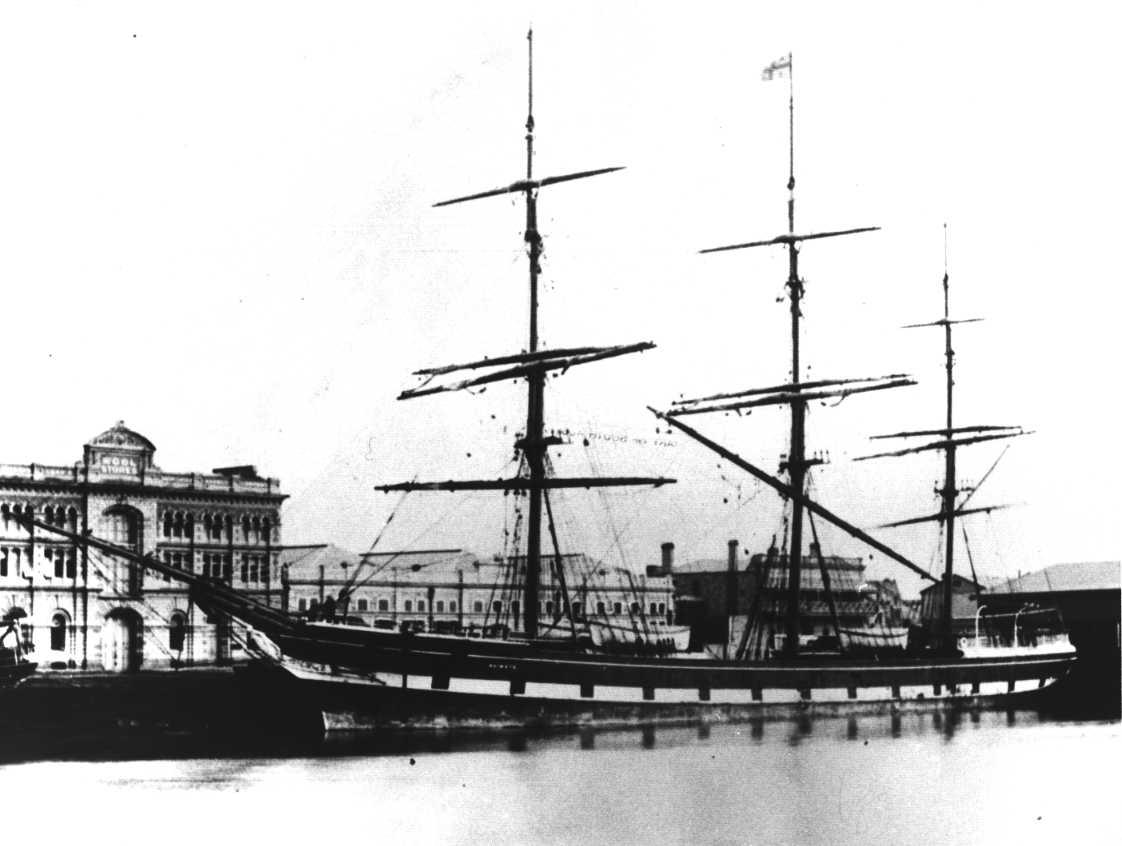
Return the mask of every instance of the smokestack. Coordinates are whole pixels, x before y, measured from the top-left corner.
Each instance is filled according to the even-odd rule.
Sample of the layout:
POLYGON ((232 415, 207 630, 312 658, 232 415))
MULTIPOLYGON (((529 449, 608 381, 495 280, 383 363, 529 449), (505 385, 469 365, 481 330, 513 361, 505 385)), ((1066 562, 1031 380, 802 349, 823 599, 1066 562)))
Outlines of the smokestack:
POLYGON ((665 542, 661 544, 662 562, 662 575, 671 575, 673 571, 674 555, 675 544, 672 542, 665 542))
POLYGON ((738 540, 728 540, 728 555, 726 589, 726 604, 727 614, 731 617, 737 613, 737 598, 738 588, 737 565, 738 540))
POLYGON ((728 559, 725 588, 727 625, 724 649, 724 656, 727 661, 729 654, 729 648, 732 637, 733 618, 736 613, 737 607, 738 580, 737 567, 738 540, 728 540, 728 559))

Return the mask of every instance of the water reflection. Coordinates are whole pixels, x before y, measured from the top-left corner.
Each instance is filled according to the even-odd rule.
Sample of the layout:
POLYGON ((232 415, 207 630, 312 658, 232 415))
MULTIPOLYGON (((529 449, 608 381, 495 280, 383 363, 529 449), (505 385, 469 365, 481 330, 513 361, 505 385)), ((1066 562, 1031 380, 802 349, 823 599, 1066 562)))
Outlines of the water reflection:
POLYGON ((10 735, 0 730, 0 764, 42 760, 110 761, 138 760, 324 758, 489 752, 533 753, 559 746, 575 747, 584 753, 627 749, 649 751, 694 745, 715 746, 738 743, 800 745, 938 736, 946 743, 953 743, 967 721, 972 730, 1019 727, 1065 723, 1032 710, 1009 710, 993 712, 979 710, 814 717, 803 714, 792 720, 754 717, 745 723, 702 723, 679 727, 639 726, 621 729, 584 728, 558 731, 423 731, 350 734, 336 733, 321 737, 247 731, 225 735, 146 732, 129 729, 108 732, 69 734, 63 729, 44 733, 21 731, 10 735))
MULTIPOLYGON (((1030 711, 1000 711, 941 715, 908 713, 773 720, 608 730, 586 728, 563 732, 422 732, 284 739, 263 733, 216 740, 204 734, 140 737, 133 728, 95 738, 0 736, 0 762, 22 762, 0 768, 0 786, 6 796, 54 796, 61 775, 74 796, 92 797, 91 814, 54 815, 87 827, 96 808, 150 806, 154 799, 181 813, 180 789, 237 793, 200 803, 200 815, 230 810, 234 798, 241 813, 222 818, 226 840, 271 842, 368 841, 372 824, 406 842, 477 843, 728 843, 869 844, 919 838, 923 843, 1038 842, 1103 842, 1101 831, 1113 826, 1115 784, 1099 775, 1116 766, 1119 723, 1061 722, 1030 711), (235 817, 247 821, 244 834, 229 831, 235 817), (373 809, 373 816, 335 809, 373 809)), ((80 842, 81 832, 61 836, 52 828, 53 840, 80 842)))

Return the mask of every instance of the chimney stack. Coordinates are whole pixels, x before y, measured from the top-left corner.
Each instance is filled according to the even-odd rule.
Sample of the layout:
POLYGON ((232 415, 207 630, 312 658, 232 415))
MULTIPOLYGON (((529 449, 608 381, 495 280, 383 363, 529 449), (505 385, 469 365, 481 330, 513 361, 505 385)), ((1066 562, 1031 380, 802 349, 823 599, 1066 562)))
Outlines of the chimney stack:
POLYGON ((728 616, 731 617, 737 613, 737 599, 738 589, 737 562, 738 540, 728 540, 728 556, 726 586, 726 608, 728 616))
POLYGON ((665 542, 661 544, 662 562, 662 571, 663 575, 671 575, 673 571, 674 555, 675 544, 672 542, 665 542))

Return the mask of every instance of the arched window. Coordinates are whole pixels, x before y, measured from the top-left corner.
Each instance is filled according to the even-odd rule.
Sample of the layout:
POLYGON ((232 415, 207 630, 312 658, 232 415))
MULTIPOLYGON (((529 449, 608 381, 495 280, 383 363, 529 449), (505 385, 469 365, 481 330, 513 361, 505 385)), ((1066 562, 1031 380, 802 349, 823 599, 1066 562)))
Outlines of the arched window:
POLYGON ((449 612, 454 614, 457 610, 457 604, 455 600, 451 600, 449 603, 449 612))
POLYGON ((412 600, 404 600, 404 611, 408 613, 408 612, 412 612, 413 606, 412 600))
POLYGON ((55 514, 55 510, 53 506, 49 505, 45 507, 43 516, 44 522, 50 524, 54 524, 55 514))
POLYGON ((613 605, 613 613, 616 615, 622 615, 622 602, 614 602, 613 605))
POLYGON ((640 602, 632 602, 630 606, 630 610, 631 614, 635 615, 639 615, 641 610, 640 602))
POLYGON ((435 613, 444 613, 445 608, 445 604, 443 600, 437 600, 435 604, 435 613))
POLYGON ((580 601, 574 601, 571 606, 571 611, 573 619, 577 620, 581 618, 582 609, 582 605, 580 601))
POLYGON ((184 647, 187 623, 185 615, 181 612, 176 612, 171 615, 169 622, 169 649, 174 652, 181 652, 184 647))
POLYGON ((605 603, 602 601, 598 601, 596 604, 596 613, 599 615, 605 615, 605 603))
POLYGON ((68 527, 71 532, 77 532, 78 526, 78 512, 76 508, 70 507, 67 512, 67 521, 68 527))
POLYGON ((163 529, 163 536, 167 538, 172 537, 173 531, 173 514, 169 511, 164 512, 163 529))
POLYGON ((69 618, 67 614, 61 610, 55 612, 52 616, 51 620, 50 643, 50 650, 59 652, 65 651, 67 647, 67 635, 69 622, 69 618))

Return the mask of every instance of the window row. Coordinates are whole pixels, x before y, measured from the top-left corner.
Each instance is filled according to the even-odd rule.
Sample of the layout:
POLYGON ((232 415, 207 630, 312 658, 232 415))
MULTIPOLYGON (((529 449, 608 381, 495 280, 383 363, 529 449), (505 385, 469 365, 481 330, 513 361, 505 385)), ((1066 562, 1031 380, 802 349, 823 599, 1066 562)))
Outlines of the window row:
MULTIPOLYGON (((77 550, 72 547, 44 547, 42 551, 45 573, 58 578, 77 578, 77 550)), ((0 546, 0 578, 11 576, 25 576, 32 565, 31 551, 28 547, 14 546, 0 546)))
MULTIPOLYGON (((206 512, 201 517, 202 538, 208 540, 233 540, 235 527, 241 528, 241 541, 250 544, 277 542, 275 517, 256 515, 243 515, 238 522, 232 514, 206 512)), ((163 537, 169 539, 191 539, 195 537, 197 515, 189 511, 167 510, 161 514, 162 532, 163 537)))
POLYGON ((0 504, 0 521, 5 535, 9 535, 16 530, 24 531, 22 526, 15 519, 22 515, 35 516, 35 507, 30 503, 5 503, 0 504))
MULTIPOLYGON (((636 617, 642 614, 640 602, 632 602, 628 607, 617 601, 609 605, 602 601, 597 601, 595 608, 596 616, 625 615, 636 617)), ((372 601, 366 598, 358 598, 353 608, 359 612, 377 611, 382 612, 391 612, 390 599, 379 598, 372 601)), ((507 604, 500 600, 492 600, 489 610, 495 615, 501 615, 505 611, 517 618, 521 612, 521 604, 517 599, 507 604)), ((426 613, 426 599, 404 599, 401 604, 401 613, 426 613)), ((458 613, 457 600, 435 600, 430 607, 434 614, 458 613)), ((553 601, 539 602, 539 614, 553 615, 555 611, 562 612, 562 603, 555 605, 553 601)), ((302 612, 319 608, 319 599, 298 598, 297 610, 302 612)), ((664 616, 667 612, 667 602, 650 602, 648 613, 652 616, 664 616)), ((483 600, 474 600, 471 605, 471 614, 483 614, 487 606, 483 600)), ((571 604, 572 615, 576 619, 581 619, 584 609, 580 601, 571 604)))
MULTIPOLYGON (((269 556, 262 554, 244 554, 239 556, 240 562, 240 581, 245 584, 268 584, 270 580, 270 567, 269 556)), ((202 553, 200 575, 209 578, 223 580, 228 582, 232 581, 234 572, 230 555, 226 553, 202 553)), ((190 553, 165 550, 162 554, 162 561, 169 566, 187 572, 194 572, 190 553)), ((170 576, 164 575, 164 581, 170 581, 170 576)))

